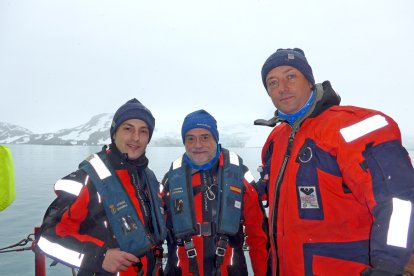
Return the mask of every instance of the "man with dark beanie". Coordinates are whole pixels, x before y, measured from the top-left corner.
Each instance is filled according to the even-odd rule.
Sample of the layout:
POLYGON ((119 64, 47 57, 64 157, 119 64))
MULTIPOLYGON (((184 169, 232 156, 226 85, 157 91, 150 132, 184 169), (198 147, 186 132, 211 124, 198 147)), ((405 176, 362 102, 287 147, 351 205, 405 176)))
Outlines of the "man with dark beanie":
POLYGON ((37 240, 37 247, 46 255, 62 263, 79 269, 78 275, 137 275, 160 275, 162 271, 162 244, 166 236, 166 231, 159 191, 159 183, 154 174, 148 167, 148 160, 145 155, 145 151, 154 130, 155 120, 150 111, 136 99, 132 99, 120 107, 115 113, 110 130, 112 143, 101 151, 89 157, 79 165, 79 169, 56 182, 55 191, 58 196, 46 212, 40 236, 37 240))
POLYGON ((269 203, 269 232, 271 251, 272 275, 289 276, 306 275, 401 275, 410 256, 414 238, 414 216, 411 211, 414 200, 414 170, 407 152, 401 142, 400 130, 394 120, 381 112, 353 106, 340 106, 340 97, 332 88, 330 82, 315 83, 312 70, 301 48, 279 49, 267 59, 262 68, 262 82, 276 109, 274 117, 269 120, 256 120, 255 124, 269 126, 273 128, 262 150, 261 184, 269 203))
POLYGON ((165 271, 167 275, 247 275, 247 268, 242 246, 244 241, 244 228, 250 248, 249 252, 254 275, 266 275, 267 268, 266 263, 268 251, 266 217, 257 192, 253 187, 254 180, 252 175, 239 156, 221 147, 219 143, 219 136, 216 119, 204 110, 197 110, 187 115, 182 125, 182 137, 186 152, 183 156, 173 162, 163 181, 163 195, 167 216, 167 226, 169 233, 167 240, 168 246, 168 260, 165 271))

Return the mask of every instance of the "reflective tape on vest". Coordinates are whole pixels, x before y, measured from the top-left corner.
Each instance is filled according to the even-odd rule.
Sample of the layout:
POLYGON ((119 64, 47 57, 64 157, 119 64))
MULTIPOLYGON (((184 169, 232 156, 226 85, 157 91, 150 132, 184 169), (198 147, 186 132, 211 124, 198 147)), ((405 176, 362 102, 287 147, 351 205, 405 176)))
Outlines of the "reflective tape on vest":
POLYGON ((177 159, 173 162, 172 168, 173 167, 172 169, 174 170, 180 168, 182 165, 182 157, 181 157, 177 159))
POLYGON ((239 166, 239 161, 238 156, 237 154, 233 152, 229 152, 229 162, 234 165, 239 166))
POLYGON ((407 247, 407 239, 412 208, 411 202, 403 200, 397 198, 393 198, 392 201, 393 205, 393 209, 390 221, 387 238, 387 244, 390 245, 405 248, 407 247))
POLYGON ((244 175, 244 179, 245 178, 247 182, 252 183, 254 181, 254 177, 250 171, 249 169, 244 175))
POLYGON ((111 172, 108 169, 104 163, 97 154, 94 154, 92 155, 86 159, 93 167, 101 180, 111 176, 111 172))
POLYGON ((369 133, 385 126, 389 124, 388 123, 384 117, 380 115, 375 115, 371 117, 363 120, 355 124, 345 128, 341 128, 340 132, 342 136, 346 142, 350 142, 363 136, 369 133))
POLYGON ((39 241, 37 243, 38 247, 47 254, 59 259, 66 263, 70 264, 74 266, 79 267, 81 266, 84 255, 79 252, 74 251, 70 249, 66 248, 62 246, 57 243, 52 242, 43 237, 40 237, 39 241))
POLYGON ((64 179, 60 179, 55 183, 54 188, 55 191, 62 191, 78 196, 80 192, 84 185, 81 183, 76 181, 64 179))

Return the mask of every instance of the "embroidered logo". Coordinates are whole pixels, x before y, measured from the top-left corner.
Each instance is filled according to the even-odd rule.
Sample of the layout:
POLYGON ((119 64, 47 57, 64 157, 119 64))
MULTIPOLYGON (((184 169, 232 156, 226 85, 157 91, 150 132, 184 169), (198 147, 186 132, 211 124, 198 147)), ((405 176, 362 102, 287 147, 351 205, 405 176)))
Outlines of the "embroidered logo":
POLYGON ((315 187, 313 186, 300 186, 298 187, 299 191, 300 203, 302 209, 318 209, 319 207, 318 200, 315 187))

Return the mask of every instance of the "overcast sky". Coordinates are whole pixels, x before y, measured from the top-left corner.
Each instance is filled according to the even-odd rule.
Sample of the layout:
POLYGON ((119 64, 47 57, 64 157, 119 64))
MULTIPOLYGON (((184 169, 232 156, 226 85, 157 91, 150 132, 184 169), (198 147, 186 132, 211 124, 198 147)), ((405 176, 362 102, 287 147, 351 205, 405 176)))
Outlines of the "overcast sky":
POLYGON ((180 129, 183 118, 187 113, 202 108, 213 114, 221 125, 244 122, 253 123, 254 118, 271 118, 274 108, 261 82, 260 69, 267 57, 279 48, 299 47, 303 49, 312 67, 316 82, 330 80, 334 89, 342 96, 342 104, 362 106, 380 110, 392 116, 399 124, 403 134, 414 136, 414 126, 412 116, 414 93, 414 0, 393 1, 383 0, 312 1, 224 0, 109 1, 99 0, 0 0, 0 121, 16 124, 38 133, 52 132, 61 129, 75 127, 88 121, 93 115, 115 111, 122 104, 134 96, 151 110, 156 118, 156 128, 180 129))

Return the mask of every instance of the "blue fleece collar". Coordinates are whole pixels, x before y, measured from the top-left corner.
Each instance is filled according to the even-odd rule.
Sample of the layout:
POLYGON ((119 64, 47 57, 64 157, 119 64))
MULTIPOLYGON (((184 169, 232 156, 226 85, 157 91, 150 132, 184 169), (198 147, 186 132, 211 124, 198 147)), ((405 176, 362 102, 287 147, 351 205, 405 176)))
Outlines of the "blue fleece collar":
POLYGON ((314 91, 312 89, 311 94, 308 100, 302 108, 296 112, 292 114, 286 114, 278 110, 278 115, 280 119, 285 120, 291 125, 292 125, 301 117, 306 113, 313 102, 315 97, 314 95, 314 91))

